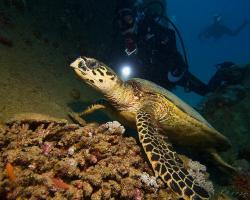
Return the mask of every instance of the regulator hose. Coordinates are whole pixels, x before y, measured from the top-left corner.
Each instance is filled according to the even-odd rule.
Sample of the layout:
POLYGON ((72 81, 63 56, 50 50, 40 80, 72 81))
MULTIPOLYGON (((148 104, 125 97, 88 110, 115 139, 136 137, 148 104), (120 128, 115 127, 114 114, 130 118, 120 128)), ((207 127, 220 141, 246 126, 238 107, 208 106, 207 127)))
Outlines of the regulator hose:
POLYGON ((184 57, 185 65, 186 63, 187 68, 189 67, 187 55, 185 46, 184 41, 179 30, 176 26, 172 21, 173 20, 170 20, 167 16, 163 16, 163 18, 169 22, 176 32, 181 44, 182 49, 184 57))

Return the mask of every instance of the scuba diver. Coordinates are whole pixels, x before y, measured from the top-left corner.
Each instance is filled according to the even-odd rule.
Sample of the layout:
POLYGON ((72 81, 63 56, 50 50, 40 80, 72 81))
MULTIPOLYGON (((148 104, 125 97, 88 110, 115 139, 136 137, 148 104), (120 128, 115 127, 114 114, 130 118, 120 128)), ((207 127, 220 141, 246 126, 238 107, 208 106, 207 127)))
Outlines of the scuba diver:
POLYGON ((213 24, 212 24, 206 28, 198 35, 199 39, 208 39, 210 38, 219 39, 224 36, 226 35, 231 36, 237 36, 250 22, 250 20, 245 19, 241 25, 237 28, 234 30, 230 29, 230 28, 223 24, 222 17, 221 15, 214 15, 213 22, 213 24))
MULTIPOLYGON (((209 92, 211 88, 189 72, 185 48, 183 48, 184 52, 184 60, 177 48, 176 41, 176 32, 181 40, 182 47, 183 46, 183 42, 178 31, 174 25, 164 14, 157 14, 151 11, 149 13, 149 6, 153 4, 161 5, 160 1, 153 1, 145 6, 141 6, 142 9, 134 9, 134 5, 135 1, 131 0, 119 0, 117 7, 117 15, 116 20, 118 23, 119 29, 125 42, 125 51, 128 57, 135 62, 137 67, 134 71, 134 76, 152 81, 168 89, 171 89, 177 85, 184 87, 188 91, 192 91, 203 96, 209 92), (163 18, 175 28, 175 31, 162 23, 163 18)), ((161 10, 165 13, 165 7, 161 10)), ((136 7, 138 8, 138 3, 136 7)))

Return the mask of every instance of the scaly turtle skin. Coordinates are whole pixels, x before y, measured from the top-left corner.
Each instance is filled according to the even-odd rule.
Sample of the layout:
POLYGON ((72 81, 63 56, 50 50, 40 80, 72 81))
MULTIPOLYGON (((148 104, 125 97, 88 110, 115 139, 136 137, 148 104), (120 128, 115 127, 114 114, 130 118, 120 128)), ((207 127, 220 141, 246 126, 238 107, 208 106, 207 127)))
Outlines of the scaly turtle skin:
POLYGON ((172 93, 148 81, 140 79, 134 79, 124 82, 108 67, 104 64, 94 59, 83 57, 75 60, 71 65, 79 77, 85 82, 100 92, 105 96, 104 100, 97 102, 86 109, 81 115, 87 115, 99 109, 103 109, 113 116, 121 122, 129 126, 137 129, 139 135, 139 139, 156 175, 160 177, 169 187, 181 197, 186 200, 190 200, 209 199, 209 193, 199 186, 185 168, 181 160, 170 144, 173 143, 182 146, 189 146, 194 148, 198 151, 209 152, 217 162, 217 163, 226 168, 233 169, 221 159, 217 153, 218 150, 224 150, 230 147, 228 140, 211 126, 202 116, 172 93))

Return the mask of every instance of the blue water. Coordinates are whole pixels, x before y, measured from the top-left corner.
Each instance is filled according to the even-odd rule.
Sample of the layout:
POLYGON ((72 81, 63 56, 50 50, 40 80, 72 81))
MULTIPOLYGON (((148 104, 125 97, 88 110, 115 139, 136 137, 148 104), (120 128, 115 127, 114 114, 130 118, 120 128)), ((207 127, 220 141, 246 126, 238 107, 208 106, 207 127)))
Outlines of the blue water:
MULTIPOLYGON (((250 19, 250 0, 241 0, 237 1, 223 0, 218 1, 216 0, 205 1, 191 0, 187 1, 181 0, 168 0, 168 14, 175 22, 182 34, 187 49, 191 72, 196 75, 205 82, 207 82, 215 72, 214 64, 223 62, 224 61, 232 61, 238 64, 245 64, 249 62, 250 58, 250 24, 235 37, 226 36, 216 41, 212 39, 201 41, 197 37, 200 31, 210 24, 212 23, 213 17, 216 13, 222 15, 225 26, 226 25, 233 29, 240 25, 245 18, 250 19)), ((194 106, 200 100, 199 96, 192 93, 190 94, 184 93, 182 89, 178 89, 176 93, 194 106)))

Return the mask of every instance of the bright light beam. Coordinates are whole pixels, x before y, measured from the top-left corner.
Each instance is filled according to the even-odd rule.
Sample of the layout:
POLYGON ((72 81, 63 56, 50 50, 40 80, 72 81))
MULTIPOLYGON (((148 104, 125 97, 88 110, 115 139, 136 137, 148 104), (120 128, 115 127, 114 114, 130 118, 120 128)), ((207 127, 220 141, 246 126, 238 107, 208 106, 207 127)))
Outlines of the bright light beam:
POLYGON ((132 72, 132 70, 130 66, 128 65, 124 65, 121 69, 121 75, 123 79, 127 79, 131 76, 132 72))

